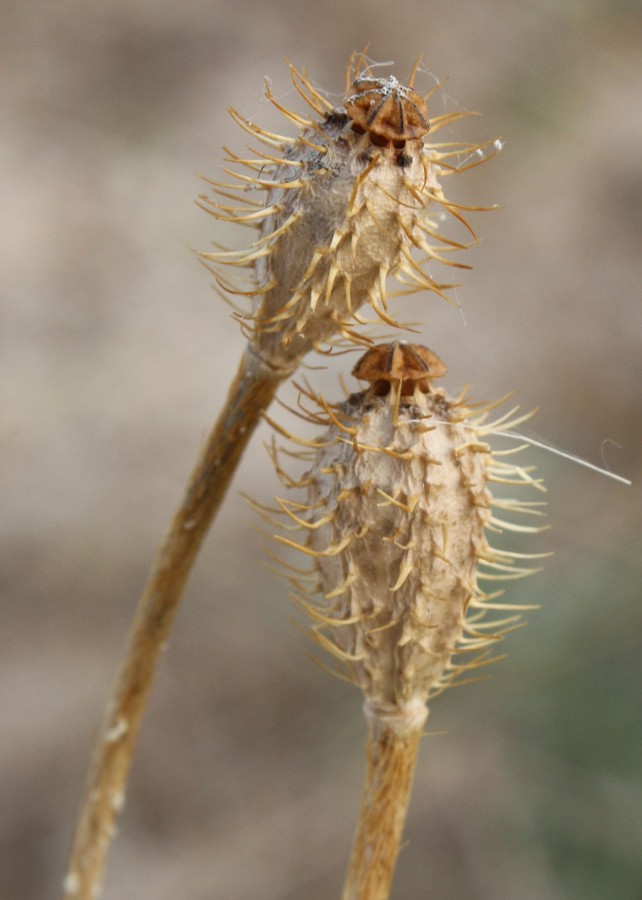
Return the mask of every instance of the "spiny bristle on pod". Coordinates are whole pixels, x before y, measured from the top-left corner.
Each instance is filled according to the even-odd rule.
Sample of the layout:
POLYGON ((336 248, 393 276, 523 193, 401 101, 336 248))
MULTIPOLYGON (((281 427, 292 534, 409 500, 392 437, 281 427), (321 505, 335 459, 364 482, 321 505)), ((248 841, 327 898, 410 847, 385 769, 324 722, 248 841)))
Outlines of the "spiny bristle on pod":
POLYGON ((199 204, 216 218, 258 228, 260 235, 247 251, 218 250, 200 254, 225 295, 251 297, 252 311, 238 315, 261 358, 277 369, 292 369, 311 348, 323 349, 337 336, 367 345, 372 341, 354 326, 376 322, 402 328, 388 310, 387 276, 395 276, 402 286, 394 295, 427 290, 449 299, 446 292, 451 285, 437 282, 427 267, 434 261, 461 268, 470 268, 448 257, 476 239, 462 212, 482 207, 464 207, 445 199, 439 180, 485 160, 483 148, 459 144, 425 144, 424 137, 463 114, 429 118, 424 97, 413 88, 414 70, 406 86, 393 77, 379 78, 369 76, 361 57, 349 68, 348 87, 343 107, 333 107, 307 78, 290 65, 293 84, 315 114, 307 118, 284 108, 267 85, 266 96, 299 132, 293 139, 267 131, 232 110, 233 117, 246 132, 269 148, 248 158, 229 152, 228 160, 238 168, 223 168, 237 183, 223 184, 205 179, 213 187, 214 197, 201 196, 199 204), (431 214, 443 211, 461 223, 469 234, 465 243, 440 232, 431 214), (242 283, 227 274, 230 269, 249 269, 249 279, 242 283), (368 304, 376 315, 366 320, 358 312, 368 304))
POLYGON ((545 554, 527 554, 491 547, 487 535, 508 530, 536 532, 543 529, 505 521, 504 512, 541 514, 540 503, 513 498, 493 499, 491 488, 495 483, 541 491, 543 487, 530 468, 506 462, 506 450, 494 454, 486 438, 513 428, 524 419, 515 409, 492 422, 488 417, 497 404, 473 411, 462 397, 454 400, 432 383, 446 372, 442 361, 424 346, 396 342, 371 348, 356 365, 354 374, 370 383, 367 389, 334 406, 307 390, 306 399, 316 404, 309 417, 316 423, 324 421, 327 429, 317 440, 301 441, 310 456, 309 468, 301 480, 285 477, 286 486, 304 485, 308 493, 303 503, 278 498, 276 512, 285 517, 287 532, 276 539, 311 559, 308 575, 290 572, 295 601, 311 616, 314 639, 344 665, 344 674, 364 691, 367 708, 375 714, 410 715, 448 685, 468 680, 471 672, 493 660, 492 650, 503 635, 517 626, 521 606, 499 602, 495 583, 521 577, 532 571, 526 563, 545 554), (306 536, 297 541, 290 534, 300 528, 306 536))

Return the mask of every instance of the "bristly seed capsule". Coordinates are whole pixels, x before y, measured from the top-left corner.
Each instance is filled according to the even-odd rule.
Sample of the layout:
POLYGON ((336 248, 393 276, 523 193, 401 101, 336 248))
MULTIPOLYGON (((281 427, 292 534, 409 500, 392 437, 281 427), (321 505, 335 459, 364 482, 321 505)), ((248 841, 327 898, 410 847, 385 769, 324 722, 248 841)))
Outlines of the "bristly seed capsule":
MULTIPOLYGON (((311 465, 299 483, 308 486, 305 503, 278 499, 279 511, 307 534, 301 543, 283 535, 277 539, 312 558, 312 570, 307 582, 299 574, 291 578, 295 599, 311 617, 315 640, 344 664, 345 674, 364 691, 367 706, 375 715, 412 716, 431 696, 490 660, 491 649, 506 632, 517 626, 516 606, 497 603, 498 592, 488 594, 480 582, 517 578, 532 570, 520 564, 525 555, 490 547, 486 531, 511 530, 512 524, 497 516, 497 509, 534 514, 533 504, 514 499, 494 500, 488 487, 495 481, 543 490, 529 468, 508 463, 503 456, 494 457, 485 437, 514 426, 516 419, 510 414, 488 424, 489 409, 474 412, 431 384, 446 371, 436 354, 421 345, 397 342, 373 347, 359 361, 352 372, 371 386, 334 406, 308 392, 307 400, 316 400, 319 409, 310 413, 312 421, 326 420, 327 430, 315 441, 299 441, 311 450, 311 465), (488 614, 504 609, 509 614, 493 621, 488 614)), ((539 531, 520 524, 515 530, 539 531)))
POLYGON ((477 149, 454 144, 433 147, 424 142, 425 135, 461 115, 442 116, 430 123, 424 97, 411 84, 403 85, 395 77, 376 78, 360 72, 361 58, 354 67, 343 108, 334 108, 309 80, 290 67, 293 83, 316 115, 308 119, 284 108, 267 87, 267 97, 300 132, 294 139, 270 133, 233 112, 239 125, 269 148, 246 159, 229 152, 229 161, 250 170, 249 174, 225 168, 240 184, 210 182, 219 198, 201 197, 202 206, 216 218, 256 227, 261 235, 248 250, 200 253, 215 275, 218 286, 227 294, 252 298, 252 313, 238 313, 257 356, 276 372, 291 372, 310 349, 325 350, 336 339, 367 344, 358 327, 369 322, 358 311, 368 304, 376 315, 374 322, 403 328, 389 312, 387 281, 389 274, 401 282, 403 294, 425 289, 446 298, 449 285, 436 281, 426 268, 434 261, 461 268, 469 267, 449 260, 449 254, 468 245, 442 234, 430 216, 435 205, 443 209, 475 238, 459 207, 444 198, 439 180, 457 171, 456 158, 477 149), (250 282, 235 281, 225 272, 230 268, 250 270, 250 282))

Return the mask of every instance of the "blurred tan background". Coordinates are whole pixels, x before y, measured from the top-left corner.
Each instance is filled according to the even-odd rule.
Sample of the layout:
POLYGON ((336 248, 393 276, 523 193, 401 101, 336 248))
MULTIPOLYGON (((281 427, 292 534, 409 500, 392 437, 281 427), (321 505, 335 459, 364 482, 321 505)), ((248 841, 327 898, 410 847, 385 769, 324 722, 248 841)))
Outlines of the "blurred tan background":
MULTIPOLYGON (((446 384, 453 393, 470 381, 476 398, 497 398, 513 388, 522 407, 542 407, 533 427, 544 439, 635 480, 628 488, 544 452, 528 453, 548 481, 551 533, 520 548, 556 551, 541 575, 510 588, 511 599, 542 603, 527 628, 509 637, 492 681, 448 693, 434 702, 429 728, 446 734, 425 739, 394 896, 400 900, 431 897, 440 900, 637 900, 642 894, 641 662, 640 415, 642 408, 642 51, 640 6, 632 2, 491 0, 487 2, 253 2, 114 0, 110 3, 5 1, 0 7, 2 358, 2 530, 4 549, 0 667, 0 898, 56 898, 93 741, 147 567, 236 365, 243 339, 189 249, 221 240, 237 246, 246 236, 214 224, 190 202, 201 190, 197 170, 216 178, 225 143, 240 151, 247 142, 224 111, 230 104, 266 125, 284 129, 262 96, 262 78, 269 74, 277 97, 297 107, 283 59, 288 57, 340 101, 349 53, 369 41, 371 58, 396 61, 391 71, 404 78, 419 53, 425 61, 420 88, 448 79, 430 112, 472 108, 484 113, 450 135, 507 141, 501 157, 450 182, 449 193, 461 202, 504 205, 472 221, 482 240, 458 294, 465 315, 433 298, 417 298, 397 309, 425 322, 424 339, 450 365, 446 384)), ((358 693, 311 665, 306 641, 292 625, 285 585, 262 566, 262 540, 238 490, 268 503, 276 485, 260 441, 256 437, 200 559, 165 656, 144 727, 105 887, 105 900, 329 900, 338 897, 361 789, 363 728, 358 693)), ((335 371, 314 375, 327 394, 336 390, 335 371)))

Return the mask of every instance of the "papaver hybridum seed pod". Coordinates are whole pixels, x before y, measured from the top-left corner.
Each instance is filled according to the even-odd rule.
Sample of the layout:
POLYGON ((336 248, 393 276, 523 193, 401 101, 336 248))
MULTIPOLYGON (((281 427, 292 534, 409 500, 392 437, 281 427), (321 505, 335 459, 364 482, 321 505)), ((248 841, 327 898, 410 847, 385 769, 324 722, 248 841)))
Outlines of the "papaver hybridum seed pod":
POLYGON ((291 66, 292 81, 316 114, 312 120, 286 110, 267 88, 267 96, 300 131, 295 139, 269 133, 234 112, 234 117, 244 129, 271 149, 247 160, 231 153, 229 161, 250 169, 251 174, 225 169, 241 183, 226 185, 211 182, 219 199, 201 197, 202 205, 217 218, 257 227, 261 236, 248 250, 201 253, 215 274, 220 287, 233 296, 246 295, 252 298, 253 312, 241 317, 259 356, 273 368, 291 370, 311 348, 320 348, 336 336, 364 342, 354 331, 355 322, 362 323, 358 310, 369 303, 379 319, 390 325, 398 325, 387 309, 386 277, 396 275, 405 293, 426 289, 442 295, 449 286, 435 281, 425 266, 435 260, 466 268, 443 255, 466 246, 440 233, 430 215, 436 209, 445 210, 469 229, 457 206, 444 198, 439 179, 458 170, 445 160, 480 148, 425 144, 426 134, 461 114, 438 117, 430 122, 424 98, 409 85, 402 85, 395 77, 371 78, 359 74, 360 60, 354 69, 342 107, 335 107, 291 66), (243 284, 231 280, 223 267, 249 268, 252 279, 243 284))
MULTIPOLYGON (((442 361, 425 347, 398 342, 371 348, 354 368, 354 376, 370 381, 369 387, 334 407, 317 398, 329 427, 312 445, 313 461, 303 480, 308 490, 305 504, 279 500, 279 508, 308 534, 303 542, 280 536, 281 542, 300 550, 312 559, 311 581, 306 587, 299 576, 294 576, 295 596, 312 618, 316 640, 342 662, 350 679, 362 689, 368 709, 377 715, 411 715, 456 678, 489 660, 492 645, 516 623, 515 608, 497 603, 498 593, 488 593, 481 580, 513 578, 529 572, 518 562, 528 555, 490 548, 487 534, 513 527, 498 516, 494 506, 519 512, 538 512, 531 504, 508 498, 494 501, 490 489, 494 482, 543 489, 529 470, 494 456, 486 437, 515 425, 515 418, 487 424, 488 411, 471 411, 460 398, 456 401, 431 383, 446 372, 442 361), (508 618, 486 620, 487 612, 510 609, 508 618)), ((519 531, 540 530, 519 524, 519 531)))

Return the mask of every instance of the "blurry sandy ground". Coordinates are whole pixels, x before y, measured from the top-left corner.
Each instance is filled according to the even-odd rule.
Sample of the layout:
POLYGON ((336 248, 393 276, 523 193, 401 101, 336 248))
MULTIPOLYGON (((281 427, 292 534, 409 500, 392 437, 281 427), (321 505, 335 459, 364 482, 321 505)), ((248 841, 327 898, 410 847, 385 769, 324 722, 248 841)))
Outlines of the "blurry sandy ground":
MULTIPOLYGON (((406 317, 424 319, 424 339, 447 361, 452 392, 472 381, 476 398, 495 398, 514 388, 522 407, 542 406, 534 428, 547 439, 635 479, 630 489, 544 453, 531 453, 549 483, 552 532, 521 549, 555 549, 544 573, 510 592, 512 598, 543 603, 525 630, 511 636, 491 682, 448 693, 433 704, 431 729, 449 734, 425 739, 395 897, 506 900, 639 899, 642 791, 640 775, 640 505, 642 138, 640 8, 625 2, 352 3, 96 2, 5 2, 0 7, 2 338, 2 532, 4 547, 0 673, 0 896, 5 900, 56 898, 96 728, 150 560, 235 366, 243 340, 188 248, 245 238, 217 226, 192 205, 199 170, 216 177, 224 143, 241 150, 246 142, 224 111, 229 103, 268 125, 284 128, 262 97, 262 77, 270 74, 276 94, 296 106, 283 61, 287 55, 339 99, 349 52, 371 40, 371 57, 395 60, 400 78, 423 53, 426 91, 437 77, 450 79, 431 110, 470 108, 484 112, 454 134, 507 140, 501 158, 456 179, 449 192, 462 202, 504 204, 504 210, 473 219, 483 240, 459 294, 465 315, 431 297, 409 300, 406 317)), ((262 567, 261 539, 238 490, 268 502, 275 483, 259 437, 254 441, 199 562, 162 666, 144 727, 104 895, 109 900, 295 900, 337 898, 360 794, 363 732, 358 695, 307 662, 305 639, 293 628, 284 584, 262 567)), ((335 392, 336 375, 318 373, 315 383, 335 392)))

